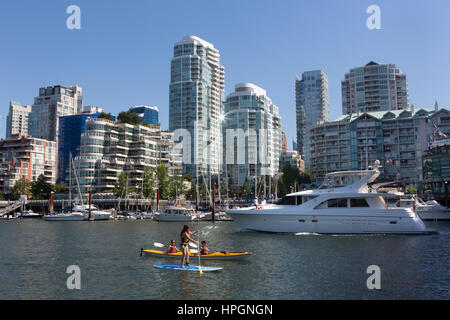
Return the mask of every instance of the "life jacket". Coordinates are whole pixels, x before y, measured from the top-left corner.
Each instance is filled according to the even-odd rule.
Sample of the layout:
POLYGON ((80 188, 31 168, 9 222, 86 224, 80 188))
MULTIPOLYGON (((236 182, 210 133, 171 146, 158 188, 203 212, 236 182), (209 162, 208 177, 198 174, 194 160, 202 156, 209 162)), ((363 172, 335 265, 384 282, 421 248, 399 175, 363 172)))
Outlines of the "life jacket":
POLYGON ((176 247, 172 246, 169 246, 168 252, 171 253, 176 253, 177 252, 176 247))
POLYGON ((204 255, 210 254, 210 251, 206 248, 202 248, 200 252, 203 256, 204 255))

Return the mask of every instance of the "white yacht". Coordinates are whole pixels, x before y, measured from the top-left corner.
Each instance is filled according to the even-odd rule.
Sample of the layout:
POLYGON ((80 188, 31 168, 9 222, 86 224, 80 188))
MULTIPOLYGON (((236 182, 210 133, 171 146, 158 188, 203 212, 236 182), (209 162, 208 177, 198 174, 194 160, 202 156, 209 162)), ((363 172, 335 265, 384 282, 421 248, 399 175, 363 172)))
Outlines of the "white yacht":
POLYGON ((43 215, 39 213, 36 213, 31 210, 26 210, 24 211, 20 214, 21 219, 22 218, 41 218, 43 215))
POLYGON ((389 207, 384 198, 389 197, 390 193, 378 193, 367 184, 373 183, 380 173, 376 166, 376 168, 362 171, 350 171, 336 172, 327 174, 322 185, 319 189, 300 192, 289 194, 275 205, 265 206, 260 209, 253 207, 225 211, 243 230, 269 232, 335 234, 426 234, 430 233, 420 218, 411 208, 389 207))
POLYGON ((81 212, 74 212, 70 213, 56 214, 44 215, 43 219, 46 221, 81 221, 85 220, 85 217, 83 213, 81 212))
POLYGON ((446 220, 450 220, 450 208, 447 208, 438 203, 437 201, 433 200, 425 202, 417 196, 407 199, 401 199, 397 202, 397 206, 404 207, 409 207, 416 208, 417 213, 422 220, 430 220, 437 221, 446 220))
POLYGON ((158 221, 173 222, 189 222, 198 220, 203 218, 204 214, 197 213, 195 209, 184 206, 178 205, 173 206, 167 206, 163 212, 154 214, 154 220, 158 221))
MULTIPOLYGON (((91 220, 107 220, 112 219, 112 214, 110 213, 112 212, 99 210, 96 206, 91 204, 91 220)), ((89 220, 89 205, 75 204, 73 207, 72 211, 75 212, 80 212, 84 214, 86 220, 89 220)))

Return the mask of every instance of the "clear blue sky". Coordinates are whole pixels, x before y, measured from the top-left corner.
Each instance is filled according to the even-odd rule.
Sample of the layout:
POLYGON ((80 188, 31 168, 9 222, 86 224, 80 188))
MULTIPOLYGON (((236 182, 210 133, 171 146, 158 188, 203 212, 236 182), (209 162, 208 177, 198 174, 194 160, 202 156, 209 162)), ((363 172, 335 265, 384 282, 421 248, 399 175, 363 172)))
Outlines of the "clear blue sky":
POLYGON ((410 100, 416 107, 431 107, 437 99, 441 107, 450 107, 450 1, 362 0, 295 0, 265 1, 241 0, 101 1, 97 0, 81 1, 74 0, 32 1, 1 1, 0 8, 0 137, 4 136, 9 100, 31 105, 39 87, 58 84, 65 85, 77 84, 83 88, 85 105, 97 105, 114 114, 136 104, 155 105, 159 107, 162 126, 168 129, 168 90, 173 44, 186 35, 196 35, 214 44, 221 54, 221 63, 225 66, 226 94, 232 93, 235 83, 252 82, 266 89, 273 102, 280 107, 283 129, 287 132, 289 149, 295 136, 295 76, 307 70, 325 69, 329 77, 331 120, 341 115, 341 93, 340 82, 348 70, 371 61, 397 64, 408 77, 410 100), (66 25, 66 7, 76 3, 81 9, 81 30, 67 30, 66 25), (367 6, 377 4, 381 9, 381 30, 367 30, 367 6))

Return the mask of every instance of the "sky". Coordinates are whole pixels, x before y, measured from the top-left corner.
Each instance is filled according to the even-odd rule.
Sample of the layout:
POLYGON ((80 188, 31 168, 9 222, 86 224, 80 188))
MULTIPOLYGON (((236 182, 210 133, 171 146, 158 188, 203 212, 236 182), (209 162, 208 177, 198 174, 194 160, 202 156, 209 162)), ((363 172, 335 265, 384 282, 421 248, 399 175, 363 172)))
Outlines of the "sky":
POLYGON ((83 88, 83 105, 95 105, 115 114, 137 104, 156 105, 160 111, 160 120, 163 129, 168 129, 169 103, 170 60, 173 56, 173 45, 187 35, 195 35, 211 43, 220 51, 221 63, 225 68, 226 96, 234 91, 234 85, 241 82, 251 82, 265 89, 268 95, 279 108, 282 119, 282 128, 287 134, 289 149, 296 134, 295 107, 295 77, 305 71, 323 69, 328 73, 330 98, 330 119, 334 120, 342 114, 341 83, 349 69, 364 65, 371 61, 396 64, 406 74, 409 85, 410 102, 417 108, 434 106, 436 100, 440 107, 450 108, 450 0, 419 1, 386 0, 282 0, 278 1, 258 0, 176 0, 166 1, 140 0, 118 1, 94 0, 80 1, 74 0, 32 1, 0 1, 0 137, 4 137, 9 100, 18 101, 24 105, 33 103, 40 87, 55 85, 78 85, 83 88), (66 10, 69 5, 78 5, 81 11, 81 30, 71 30, 65 25, 69 15, 66 10), (370 5, 380 6, 381 29, 368 30, 366 22, 370 15, 366 11, 370 5))

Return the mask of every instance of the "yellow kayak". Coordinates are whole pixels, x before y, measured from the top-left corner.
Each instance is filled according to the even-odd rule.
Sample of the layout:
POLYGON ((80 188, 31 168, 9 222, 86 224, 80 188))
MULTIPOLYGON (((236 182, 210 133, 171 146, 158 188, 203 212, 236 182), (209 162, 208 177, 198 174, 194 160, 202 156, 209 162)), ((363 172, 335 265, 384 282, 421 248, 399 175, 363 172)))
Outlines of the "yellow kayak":
MULTIPOLYGON (((214 252, 207 255, 200 255, 201 259, 239 259, 245 258, 251 255, 253 252, 226 252, 228 253, 220 252, 214 252)), ((168 253, 164 251, 145 249, 141 249, 141 255, 151 256, 158 257, 177 258, 181 258, 182 254, 181 252, 172 253, 168 253)), ((198 257, 199 254, 190 252, 189 255, 191 257, 198 257)))

